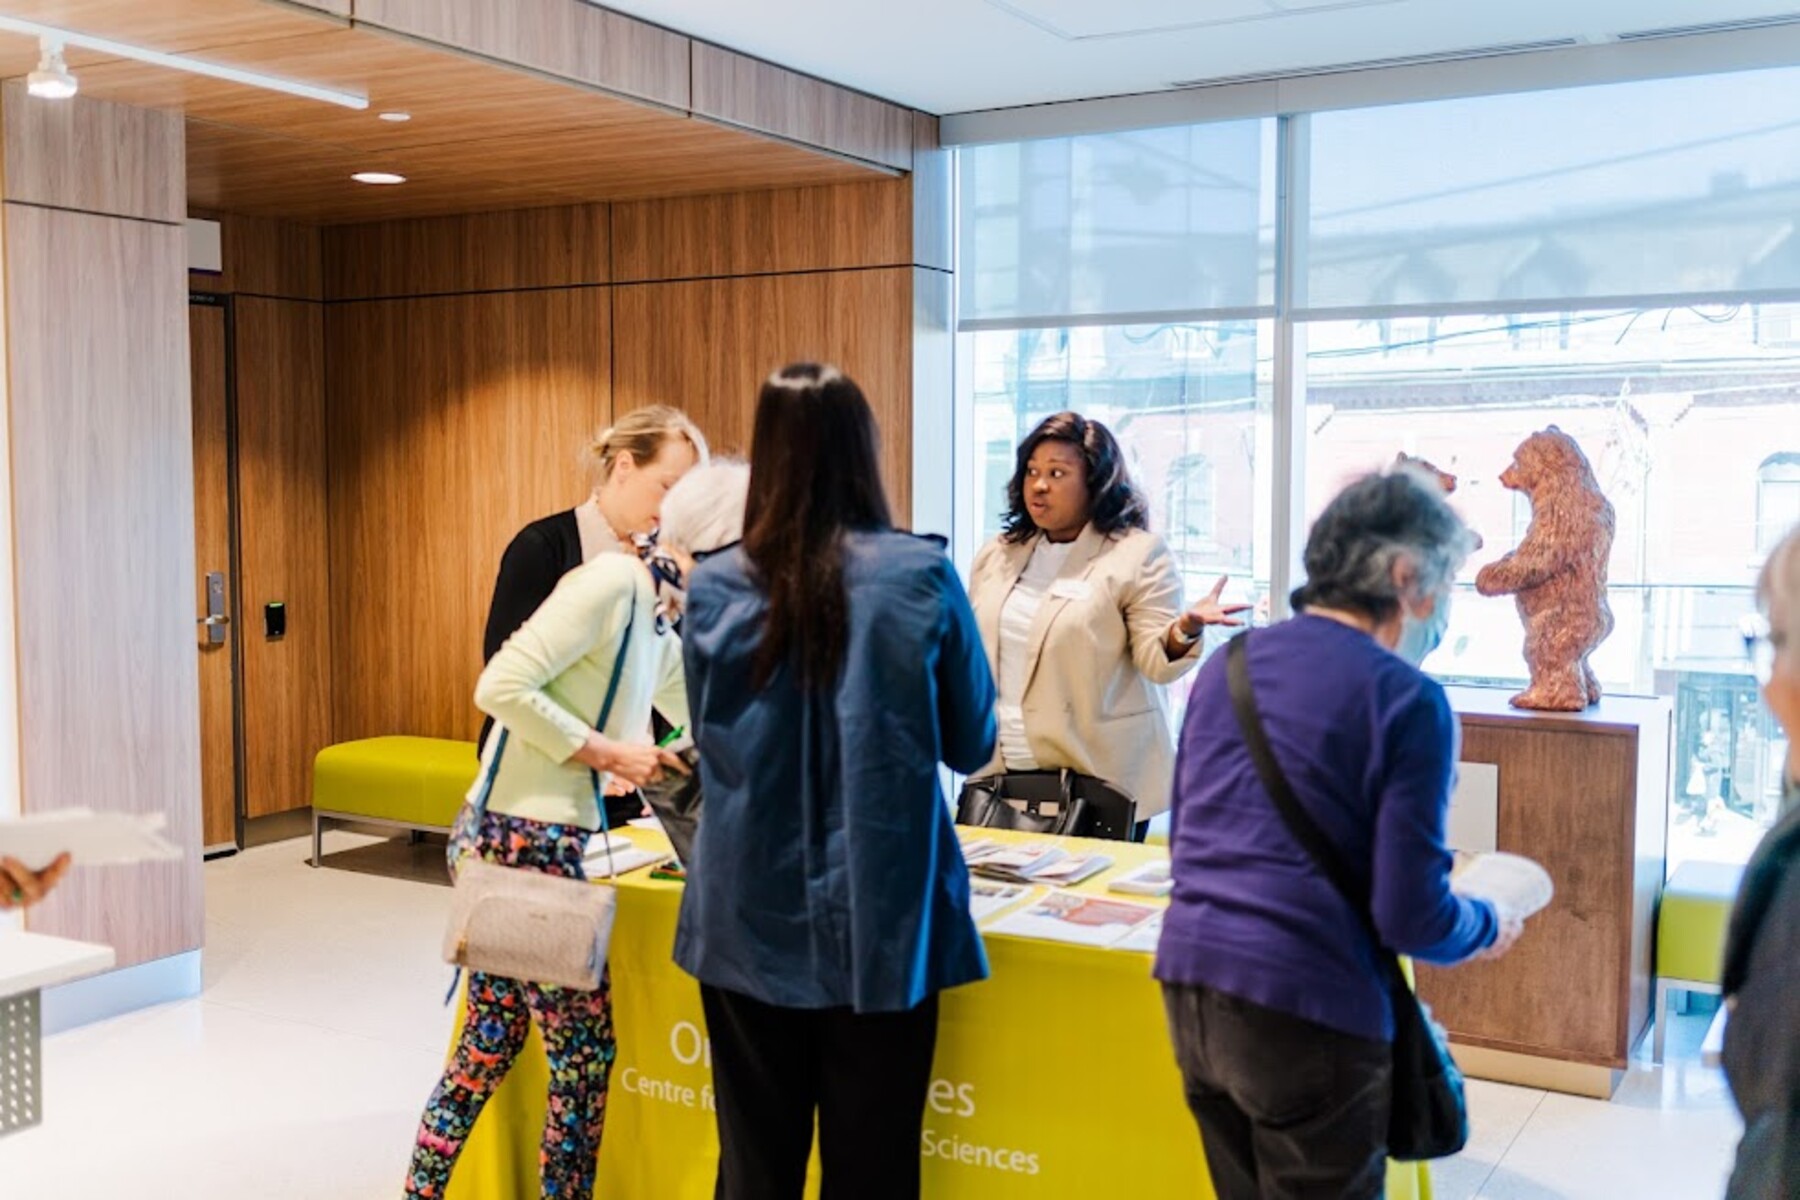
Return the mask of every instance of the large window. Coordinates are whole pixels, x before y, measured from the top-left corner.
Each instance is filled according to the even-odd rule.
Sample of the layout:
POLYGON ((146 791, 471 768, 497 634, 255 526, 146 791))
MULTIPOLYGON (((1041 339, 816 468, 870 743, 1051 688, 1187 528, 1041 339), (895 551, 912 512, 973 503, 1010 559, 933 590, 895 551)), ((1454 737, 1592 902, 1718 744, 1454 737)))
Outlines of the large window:
POLYGON ((1045 414, 1071 407, 1114 426, 1192 593, 1227 573, 1231 592, 1276 615, 1297 577, 1306 524, 1347 480, 1410 453, 1458 477, 1455 502, 1486 541, 1459 581, 1448 639, 1426 667, 1445 680, 1516 688, 1523 680, 1522 631, 1511 599, 1481 599, 1471 587, 1478 567, 1516 546, 1531 522, 1530 501, 1498 483, 1520 441, 1553 423, 1581 443, 1616 513, 1608 595, 1617 626, 1593 663, 1609 691, 1670 696, 1677 723, 1671 857, 1742 858, 1775 813, 1785 744, 1759 700, 1737 632, 1762 555, 1800 519, 1800 98, 1800 69, 1448 101, 986 147, 959 152, 961 400, 973 410, 975 485, 963 510, 965 544, 995 533, 1017 442, 1045 414), (1290 164, 1285 188, 1275 187, 1276 163, 1290 164))
POLYGON ((1671 857, 1744 858, 1775 814, 1785 742, 1756 699, 1744 658, 1738 620, 1751 609, 1770 509, 1788 498, 1769 494, 1769 446, 1794 437, 1800 422, 1800 350, 1759 346, 1751 306, 1616 310, 1521 317, 1493 314, 1444 317, 1433 332, 1394 344, 1375 321, 1320 322, 1308 327, 1306 491, 1309 520, 1351 478, 1386 464, 1403 450, 1459 477, 1453 502, 1485 540, 1460 579, 1445 643, 1425 665, 1444 680, 1515 687, 1525 680, 1521 626, 1511 598, 1483 599, 1471 587, 1478 567, 1517 546, 1530 523, 1530 500, 1498 483, 1518 444, 1533 431, 1555 425, 1580 443, 1614 509, 1616 524, 1609 573, 1609 602, 1617 625, 1592 662, 1605 687, 1621 694, 1669 694, 1677 698, 1676 784, 1671 857))

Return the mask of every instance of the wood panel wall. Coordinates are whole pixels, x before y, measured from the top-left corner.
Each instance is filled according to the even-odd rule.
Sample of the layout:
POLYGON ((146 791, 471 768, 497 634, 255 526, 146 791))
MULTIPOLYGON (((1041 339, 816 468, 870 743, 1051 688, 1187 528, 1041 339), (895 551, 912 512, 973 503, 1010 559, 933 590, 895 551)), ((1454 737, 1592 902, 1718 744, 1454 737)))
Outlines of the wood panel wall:
POLYGON ((615 280, 622 283, 837 270, 911 264, 911 208, 908 190, 891 180, 818 187, 748 192, 616 204, 611 208, 615 280))
POLYGON ((914 136, 912 111, 715 45, 693 44, 693 112, 723 122, 903 170, 911 170, 914 136))
POLYGON ((679 402, 721 450, 743 454, 748 451, 755 399, 763 381, 775 370, 792 361, 834 362, 861 385, 879 421, 884 479, 898 523, 909 521, 911 504, 911 402, 913 299, 913 269, 899 267, 620 286, 615 297, 615 402, 621 412, 659 401, 679 402))
POLYGON ((579 0, 406 0, 357 0, 354 10, 357 21, 556 76, 679 109, 687 109, 690 87, 689 38, 579 0))
POLYGON ((171 223, 184 220, 186 200, 183 124, 165 113, 90 100, 72 104, 30 98, 21 80, 13 79, 0 90, 0 137, 5 145, 0 170, 8 200, 70 210, 171 223))
POLYGON ((524 522, 579 503, 586 491, 577 450, 611 416, 611 305, 606 289, 585 287, 342 303, 330 306, 327 319, 334 726, 338 740, 399 733, 473 740, 481 722, 470 698, 481 666, 482 631, 501 551, 524 522))
POLYGON ((199 948, 202 939, 199 691, 194 629, 195 528, 180 118, 82 101, 43 105, 9 85, 2 97, 6 168, 4 230, 7 405, 11 428, 22 796, 27 813, 80 804, 165 816, 168 836, 188 853, 182 861, 76 872, 27 921, 36 930, 109 943, 124 967, 199 948))
POLYGON ((234 302, 240 589, 242 608, 235 632, 241 643, 245 811, 252 818, 308 806, 313 755, 333 741, 330 710, 331 636, 326 487, 324 308, 312 302, 239 295, 234 302), (265 634, 264 609, 272 601, 285 605, 286 634, 273 640, 265 634))
POLYGON ((582 205, 496 212, 346 226, 332 230, 327 289, 334 301, 602 284, 611 279, 611 244, 607 205, 582 205))
POLYGON ((325 235, 335 738, 396 733, 471 739, 480 719, 471 702, 485 617, 500 552, 524 522, 574 505, 587 491, 576 461, 579 446, 613 415, 660 402, 686 409, 720 451, 746 453, 756 392, 770 371, 798 358, 834 361, 862 383, 881 422, 885 479, 901 522, 910 514, 916 292, 911 181, 882 182, 327 229, 325 235))

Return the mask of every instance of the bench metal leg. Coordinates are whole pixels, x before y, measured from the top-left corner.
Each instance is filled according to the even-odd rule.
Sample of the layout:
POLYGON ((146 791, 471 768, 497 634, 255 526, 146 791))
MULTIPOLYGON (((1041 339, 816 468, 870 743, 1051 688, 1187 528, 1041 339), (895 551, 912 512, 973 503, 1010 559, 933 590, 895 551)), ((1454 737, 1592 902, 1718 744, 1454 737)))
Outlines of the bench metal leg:
POLYGON ((310 865, 315 869, 321 867, 321 848, 323 819, 315 808, 312 817, 312 852, 310 865))
POLYGON ((1691 994, 1719 995, 1722 991, 1718 984, 1702 981, 1658 977, 1656 989, 1653 1042, 1653 1061, 1660 1065, 1663 1061, 1671 1008, 1671 994, 1678 991, 1684 994, 1684 1010, 1686 1010, 1685 997, 1691 994))
POLYGON ((1653 1062, 1659 1065, 1663 1062, 1669 1018, 1669 996, 1672 989, 1672 980, 1659 978, 1657 982, 1655 1002, 1653 1040, 1653 1062))

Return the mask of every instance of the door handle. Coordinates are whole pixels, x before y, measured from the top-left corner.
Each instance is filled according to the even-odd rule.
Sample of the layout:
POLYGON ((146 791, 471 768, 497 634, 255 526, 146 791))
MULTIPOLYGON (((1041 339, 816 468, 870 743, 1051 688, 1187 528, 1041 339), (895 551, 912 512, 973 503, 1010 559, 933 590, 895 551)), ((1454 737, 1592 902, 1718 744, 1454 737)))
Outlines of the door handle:
POLYGON ((208 614, 197 619, 197 624, 206 628, 206 640, 209 645, 223 644, 226 639, 226 628, 230 623, 230 618, 226 613, 225 578, 222 572, 211 572, 206 577, 207 608, 208 614))

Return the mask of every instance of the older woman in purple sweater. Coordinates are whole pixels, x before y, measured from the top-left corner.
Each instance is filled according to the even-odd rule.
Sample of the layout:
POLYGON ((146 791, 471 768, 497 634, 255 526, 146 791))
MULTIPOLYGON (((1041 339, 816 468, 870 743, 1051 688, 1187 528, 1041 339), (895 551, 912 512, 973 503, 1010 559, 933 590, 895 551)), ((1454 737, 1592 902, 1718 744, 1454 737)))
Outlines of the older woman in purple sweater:
MULTIPOLYGON (((1203 666, 1192 691, 1178 754, 1170 840, 1175 884, 1156 963, 1190 1108, 1199 1125, 1216 1191, 1224 1200, 1297 1196, 1379 1197, 1384 1185, 1394 1017, 1366 923, 1313 864, 1265 792, 1232 712, 1223 653, 1203 666)), ((1490 905, 1452 894, 1444 824, 1458 753, 1458 726, 1442 688, 1415 667, 1441 636, 1452 581, 1471 545, 1470 535, 1435 487, 1405 469, 1360 480, 1332 502, 1312 530, 1304 557, 1309 581, 1293 595, 1298 617, 1260 632, 1248 642, 1248 667, 1259 713, 1278 762, 1304 808, 1368 891, 1373 920, 1386 949, 1440 965, 1504 951, 1519 932, 1490 905)))

